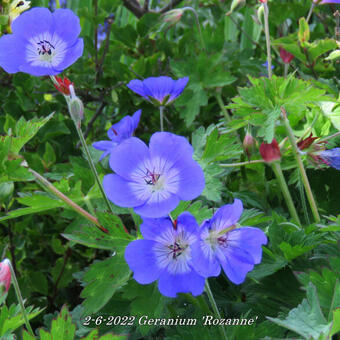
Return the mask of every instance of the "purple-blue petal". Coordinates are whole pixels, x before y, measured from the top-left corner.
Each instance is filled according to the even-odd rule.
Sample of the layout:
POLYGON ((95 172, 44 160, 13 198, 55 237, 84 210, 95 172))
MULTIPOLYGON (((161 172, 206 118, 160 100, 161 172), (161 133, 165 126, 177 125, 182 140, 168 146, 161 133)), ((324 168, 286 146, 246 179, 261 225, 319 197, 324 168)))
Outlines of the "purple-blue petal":
POLYGON ((111 152, 110 161, 110 167, 119 175, 127 179, 131 179, 131 173, 137 169, 140 164, 144 163, 149 156, 149 152, 148 148, 143 141, 135 137, 130 138, 125 140, 120 144, 111 152))
POLYGON ((133 131, 135 131, 137 129, 140 119, 142 111, 143 110, 139 110, 135 112, 132 117, 133 125, 133 131))
POLYGON ((328 165, 338 170, 340 170, 340 148, 335 148, 333 149, 325 150, 320 153, 320 155, 328 165))
POLYGON ((149 97, 151 97, 158 101, 159 103, 163 103, 164 100, 166 96, 170 96, 174 87, 175 83, 175 82, 172 78, 164 76, 160 76, 162 77, 152 77, 148 78, 143 81, 144 91, 145 95, 149 97))
POLYGON ((189 80, 189 77, 183 77, 185 78, 181 78, 176 81, 171 93, 168 103, 169 103, 176 99, 183 91, 189 80))
POLYGON ((238 228, 233 230, 228 233, 228 242, 227 240, 228 247, 232 248, 245 249, 252 257, 254 261, 254 264, 260 264, 262 257, 262 245, 267 244, 267 238, 265 234, 261 229, 250 227, 244 227, 238 228))
POLYGON ((235 284, 241 284, 245 279, 248 272, 254 268, 254 260, 250 253, 243 249, 239 248, 233 248, 235 247, 229 248, 227 247, 223 253, 223 256, 221 253, 217 253, 219 261, 225 273, 231 282, 235 284))
POLYGON ((148 240, 137 240, 130 243, 127 247, 125 251, 125 259, 128 264, 130 269, 134 272, 134 278, 138 283, 143 284, 148 284, 158 279, 163 269, 162 269, 157 266, 157 262, 153 248, 155 246, 156 242, 148 240))
POLYGON ((126 86, 133 91, 138 94, 145 98, 147 98, 147 97, 144 90, 143 82, 141 80, 135 79, 136 80, 131 80, 126 86))
POLYGON ((69 9, 58 9, 53 12, 52 16, 54 21, 54 30, 57 35, 65 42, 70 45, 73 45, 76 41, 80 33, 81 29, 79 18, 69 9))
POLYGON ((214 215, 211 220, 211 228, 215 230, 222 230, 229 227, 233 225, 238 221, 241 216, 243 209, 243 205, 241 200, 237 199, 235 199, 233 204, 229 204, 225 205, 218 209, 216 213, 214 215))
POLYGON ((171 221, 169 217, 159 218, 147 218, 143 217, 143 222, 140 227, 140 229, 142 236, 146 239, 151 240, 155 240, 159 239, 162 234, 165 233, 173 228, 173 226, 171 221))
POLYGON ((56 74, 58 74, 71 65, 82 56, 84 47, 84 43, 82 38, 79 38, 75 43, 74 45, 68 47, 67 51, 62 62, 59 64, 55 66, 56 74))
POLYGON ((91 145, 96 149, 101 151, 105 151, 104 152, 101 156, 99 160, 101 161, 103 158, 110 154, 110 153, 117 144, 111 141, 97 141, 99 142, 95 142, 91 145))
POLYGON ((192 159, 193 152, 193 148, 190 144, 185 137, 180 136, 167 132, 156 132, 151 136, 149 146, 151 158, 162 158, 167 160, 168 168, 172 166, 178 162, 179 163, 183 160, 188 159, 192 159))
POLYGON ((204 173, 201 167, 196 161, 188 159, 184 159, 184 160, 177 162, 175 167, 181 169, 179 176, 179 187, 180 189, 177 194, 182 200, 190 200, 194 199, 200 195, 203 191, 205 186, 205 182, 204 173))
POLYGON ((177 219, 177 225, 182 225, 185 230, 189 233, 193 234, 197 234, 199 230, 199 227, 195 218, 190 212, 184 212, 180 214, 177 219))
POLYGON ((1 36, 0 41, 0 66, 8 73, 15 73, 19 71, 19 65, 23 63, 25 55, 23 52, 23 44, 25 44, 21 39, 11 34, 1 36))
POLYGON ((220 275, 221 267, 220 263, 217 259, 215 253, 205 254, 202 249, 204 241, 199 238, 192 246, 191 249, 192 265, 196 272, 202 276, 207 278, 212 276, 216 277, 220 275))
POLYGON ((138 214, 144 217, 155 218, 166 216, 173 210, 176 208, 180 201, 177 195, 167 193, 159 192, 154 192, 148 200, 144 204, 139 206, 135 206, 134 211, 138 214))
POLYGON ((28 40, 45 32, 49 32, 53 33, 54 29, 54 21, 51 12, 47 8, 39 7, 35 7, 21 14, 17 19, 13 21, 11 28, 13 33, 14 34, 28 40))
POLYGON ((123 178, 115 174, 109 174, 104 177, 103 182, 103 186, 106 194, 109 199, 115 204, 122 207, 133 207, 138 206, 144 204, 145 201, 137 196, 136 193, 131 186, 130 182, 127 181, 123 178))
POLYGON ((176 297, 178 293, 190 293, 195 296, 202 294, 204 290, 205 279, 201 276, 197 274, 193 269, 189 272, 175 275, 166 271, 162 272, 159 279, 158 286, 160 291, 164 296, 171 297, 176 297))

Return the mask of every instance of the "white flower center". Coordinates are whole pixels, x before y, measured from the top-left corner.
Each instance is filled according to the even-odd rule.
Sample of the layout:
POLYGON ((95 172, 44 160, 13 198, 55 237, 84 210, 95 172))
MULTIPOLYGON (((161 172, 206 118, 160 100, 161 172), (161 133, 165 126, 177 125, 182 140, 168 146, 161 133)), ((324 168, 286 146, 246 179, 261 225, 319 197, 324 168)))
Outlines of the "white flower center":
POLYGON ((55 67, 59 65, 64 59, 66 52, 67 44, 60 38, 56 34, 52 35, 48 32, 46 32, 41 34, 30 39, 26 51, 26 60, 31 63, 32 66, 55 67))
POLYGON ((191 268, 189 267, 189 263, 191 259, 191 255, 190 244, 194 242, 196 238, 193 234, 187 233, 183 230, 181 226, 177 226, 178 230, 172 229, 168 229, 160 235, 154 248, 155 254, 156 252, 157 263, 160 268, 166 268, 170 273, 175 274, 183 273, 191 271, 191 268))

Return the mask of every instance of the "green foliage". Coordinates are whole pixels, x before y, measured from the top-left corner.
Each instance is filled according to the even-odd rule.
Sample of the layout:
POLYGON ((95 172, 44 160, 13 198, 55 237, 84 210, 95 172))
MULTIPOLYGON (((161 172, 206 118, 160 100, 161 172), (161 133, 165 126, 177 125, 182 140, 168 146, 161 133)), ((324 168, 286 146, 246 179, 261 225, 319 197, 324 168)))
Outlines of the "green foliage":
MULTIPOLYGON (((7 339, 14 331, 20 327, 25 323, 21 309, 19 304, 12 304, 9 308, 5 305, 0 307, 0 337, 3 339, 7 339)), ((40 314, 44 310, 39 308, 33 308, 33 306, 25 308, 27 315, 29 320, 34 318, 40 314)))

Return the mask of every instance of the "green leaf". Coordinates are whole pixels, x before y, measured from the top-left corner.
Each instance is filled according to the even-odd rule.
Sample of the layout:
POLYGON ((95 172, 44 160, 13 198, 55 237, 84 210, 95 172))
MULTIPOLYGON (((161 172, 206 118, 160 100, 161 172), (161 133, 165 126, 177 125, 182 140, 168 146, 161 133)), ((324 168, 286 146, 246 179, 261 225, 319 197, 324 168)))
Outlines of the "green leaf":
MULTIPOLYGON (((0 335, 1 339, 7 333, 11 333, 21 326, 25 323, 21 310, 20 305, 13 304, 9 308, 4 304, 0 309, 0 335)), ((33 319, 44 310, 39 308, 33 309, 33 305, 28 307, 26 307, 26 312, 29 320, 33 319)))
POLYGON ((330 334, 331 330, 332 323, 327 323, 327 322, 321 310, 315 286, 310 283, 307 288, 307 299, 304 299, 300 305, 289 312, 288 316, 283 320, 276 318, 266 317, 271 321, 300 335, 306 339, 319 339, 319 337, 323 335, 327 336, 330 334))
POLYGON ((76 325, 72 322, 72 318, 66 306, 64 306, 56 319, 52 321, 52 325, 50 333, 42 329, 41 328, 39 334, 41 340, 52 340, 56 339, 61 340, 74 340, 76 328, 76 325))
POLYGON ((308 50, 309 55, 312 61, 316 61, 316 59, 325 53, 329 51, 333 50, 337 48, 337 44, 335 40, 333 39, 324 39, 322 40, 316 41, 312 43, 308 50))
POLYGON ((319 104, 324 115, 330 119, 333 125, 336 129, 340 131, 340 106, 333 102, 325 101, 321 101, 323 102, 319 102, 319 104))
POLYGON ((329 56, 324 59, 326 60, 336 60, 340 58, 340 49, 334 51, 332 51, 329 56))
POLYGON ((95 261, 85 272, 82 279, 85 286, 80 296, 84 299, 83 306, 85 310, 84 313, 87 314, 95 313, 105 306, 118 289, 125 285, 130 276, 130 271, 128 266, 122 255, 118 255, 118 254, 102 261, 95 261))

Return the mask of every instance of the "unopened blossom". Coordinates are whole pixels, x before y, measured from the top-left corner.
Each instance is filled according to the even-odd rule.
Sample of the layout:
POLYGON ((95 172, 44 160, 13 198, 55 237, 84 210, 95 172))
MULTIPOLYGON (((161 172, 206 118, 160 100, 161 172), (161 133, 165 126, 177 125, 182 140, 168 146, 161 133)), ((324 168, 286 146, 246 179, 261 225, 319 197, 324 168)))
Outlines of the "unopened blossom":
POLYGON ((55 88, 60 92, 65 95, 69 96, 70 94, 70 85, 75 85, 66 77, 62 78, 62 77, 55 76, 54 78, 56 82, 54 84, 55 88))
POLYGON ((189 78, 187 77, 181 78, 177 80, 173 80, 172 78, 164 76, 159 77, 151 77, 146 79, 142 81, 137 79, 130 81, 127 85, 131 90, 148 100, 157 104, 163 106, 167 105, 174 101, 183 91, 188 82, 189 78))
POLYGON ((125 251, 125 259, 134 274, 133 278, 140 284, 148 284, 158 280, 158 286, 160 293, 168 297, 176 297, 178 293, 190 293, 195 296, 202 294, 204 289, 205 279, 193 269, 194 263, 201 260, 198 258, 192 258, 191 249, 192 244, 196 242, 197 238, 198 225, 194 217, 190 213, 186 212, 178 216, 176 223, 174 225, 169 217, 154 219, 144 219, 140 228, 143 239, 135 240, 128 245, 125 251))
POLYGON ((185 11, 181 8, 177 8, 179 9, 174 9, 166 12, 166 13, 163 14, 163 18, 164 22, 167 22, 174 25, 175 24, 180 21, 181 18, 184 12, 185 11))
POLYGON ((37 7, 27 11, 20 15, 13 23, 11 27, 13 34, 3 35, 0 39, 0 65, 6 72, 11 73, 24 72, 36 76, 56 75, 74 63, 83 54, 83 39, 78 37, 81 29, 78 17, 70 9, 59 9, 52 13, 46 8, 41 8, 37 7))
POLYGON ((282 60, 285 64, 289 64, 292 60, 294 57, 294 55, 293 55, 284 49, 284 48, 281 47, 279 48, 280 56, 282 60))
POLYGON ((175 209, 181 200, 191 200, 197 197, 202 193, 205 184, 203 171, 199 164, 193 160, 193 148, 185 138, 166 132, 156 132, 150 139, 149 147, 142 141, 135 137, 128 138, 113 149, 110 156, 109 163, 115 174, 105 175, 103 183, 104 189, 109 199, 118 206, 134 208, 135 212, 142 216, 155 218, 165 216, 175 209))
POLYGON ((247 132, 243 141, 243 146, 248 158, 249 159, 251 155, 251 150, 253 147, 255 143, 255 140, 251 134, 247 131, 247 132))
POLYGON ((273 140, 270 144, 264 143, 261 144, 259 150, 262 157, 265 162, 272 162, 280 159, 281 158, 281 154, 279 146, 276 140, 274 138, 273 140))
POLYGON ((7 293, 10 287, 11 282, 11 278, 10 261, 7 259, 6 259, 1 262, 0 263, 0 295, 7 293))
POLYGON ((241 200, 235 199, 234 203, 223 206, 215 213, 212 219, 204 221, 200 228, 198 240, 192 245, 192 257, 198 260, 193 263, 195 270, 201 275, 205 277, 216 276, 220 274, 222 268, 230 281, 236 284, 240 284, 245 280, 247 273, 253 269, 255 265, 260 263, 262 258, 262 245, 267 244, 267 238, 265 234, 261 229, 250 227, 237 227, 236 224, 242 214, 243 206, 241 200))
POLYGON ((127 115, 117 123, 111 126, 107 133, 109 140, 101 141, 96 142, 91 145, 97 150, 104 151, 100 158, 100 160, 109 155, 114 148, 123 141, 128 138, 132 137, 139 123, 142 110, 138 110, 131 116, 127 115))

